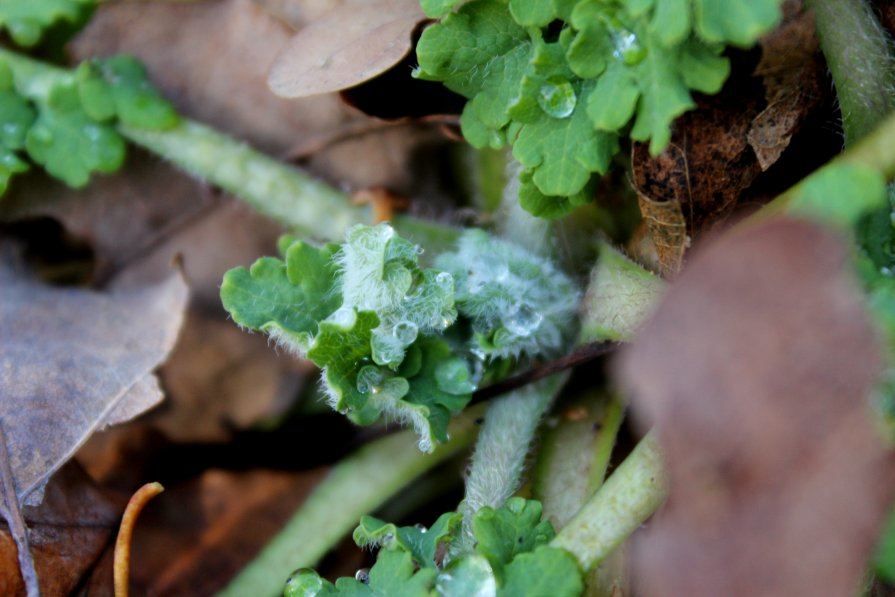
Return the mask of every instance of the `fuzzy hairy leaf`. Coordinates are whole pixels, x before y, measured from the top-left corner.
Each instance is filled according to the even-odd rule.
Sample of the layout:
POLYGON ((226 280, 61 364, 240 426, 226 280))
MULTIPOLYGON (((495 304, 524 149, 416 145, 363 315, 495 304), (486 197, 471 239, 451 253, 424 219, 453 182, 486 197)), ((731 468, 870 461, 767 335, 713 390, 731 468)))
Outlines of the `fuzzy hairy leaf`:
POLYGON ((509 242, 493 238, 482 231, 468 230, 461 236, 456 250, 439 256, 436 260, 436 266, 453 274, 456 285, 456 301, 460 313, 471 320, 475 334, 473 350, 484 357, 503 358, 526 354, 530 356, 549 355, 558 352, 571 335, 578 294, 573 282, 550 263, 509 242))
POLYGON ((5 29, 17 44, 26 47, 36 45, 46 28, 61 20, 76 22, 95 6, 95 0, 0 0, 0 29, 5 29))
POLYGON ((221 296, 224 307, 238 325, 267 333, 279 344, 296 354, 306 354, 317 331, 317 322, 324 319, 340 306, 342 300, 335 291, 335 266, 331 263, 338 246, 330 245, 320 248, 301 242, 296 242, 285 248, 285 260, 268 257, 261 258, 249 269, 236 267, 225 274, 221 288, 221 296))
POLYGON ((25 144, 28 153, 33 160, 42 165, 52 175, 72 187, 80 187, 87 183, 92 172, 113 172, 123 164, 125 153, 125 145, 123 139, 110 125, 95 122, 84 110, 75 85, 57 85, 52 89, 46 102, 39 105, 37 119, 27 133, 25 144))

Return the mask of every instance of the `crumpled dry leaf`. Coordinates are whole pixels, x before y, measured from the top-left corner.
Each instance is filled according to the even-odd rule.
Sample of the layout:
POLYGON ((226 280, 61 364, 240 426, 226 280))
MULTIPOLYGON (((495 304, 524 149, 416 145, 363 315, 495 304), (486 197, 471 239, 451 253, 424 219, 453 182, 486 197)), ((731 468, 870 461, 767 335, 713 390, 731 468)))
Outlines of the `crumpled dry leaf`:
POLYGON ((764 83, 767 106, 753 121, 748 133, 748 140, 756 155, 762 170, 766 170, 776 163, 804 122, 824 97, 825 67, 816 37, 812 12, 804 9, 801 2, 788 1, 784 3, 784 23, 760 41, 762 57, 753 74, 761 77, 764 83))
MULTIPOLYGON (((69 463, 56 474, 47 486, 43 503, 39 507, 26 509, 25 516, 30 529, 29 537, 43 596, 70 595, 102 554, 117 528, 124 502, 101 492, 75 463, 69 463)), ((17 565, 15 546, 11 537, 6 532, 0 531, 0 594, 7 596, 24 595, 24 589, 17 565)), ((111 586, 111 574, 104 584, 111 586)))
POLYGON ((760 171, 756 158, 747 141, 747 132, 760 108, 762 89, 752 80, 735 69, 721 93, 714 96, 696 95, 697 109, 684 114, 675 121, 671 142, 663 152, 654 158, 649 153, 647 144, 634 142, 632 154, 632 172, 634 186, 641 198, 641 208, 646 204, 652 209, 643 212, 645 219, 660 213, 650 231, 658 253, 662 274, 672 274, 679 270, 690 237, 697 238, 728 216, 735 207, 742 191, 748 188, 760 171), (681 218, 671 212, 678 211, 687 229, 680 231, 681 218), (668 221, 669 227, 655 223, 668 221))
POLYGON ((106 293, 77 288, 51 287, 34 278, 18 258, 16 249, 8 243, 0 246, 0 339, 0 385, 5 391, 0 407, 0 419, 7 442, 17 494, 26 504, 40 503, 42 489, 52 473, 65 463, 94 431, 143 410, 161 400, 162 395, 151 373, 172 349, 179 330, 187 297, 186 286, 178 273, 158 283, 127 286, 114 286, 106 293))
POLYGON ((325 15, 300 30, 279 55, 271 68, 268 79, 269 88, 280 97, 297 98, 332 92, 351 87, 370 79, 398 63, 412 48, 412 31, 425 17, 417 0, 350 0, 339 4, 325 15))
POLYGON ((657 426, 669 471, 670 499, 639 544, 635 574, 645 595, 732 596, 855 595, 877 529, 895 490, 893 458, 871 421, 867 397, 881 369, 880 349, 865 312, 842 237, 805 221, 780 219, 740 228, 699 250, 619 363, 623 384, 631 389, 634 411, 657 426))
POLYGON ((152 81, 182 113, 248 141, 264 151, 283 153, 307 136, 335 127, 350 117, 351 112, 336 96, 321 96, 296 102, 278 98, 266 86, 267 71, 278 53, 286 46, 293 32, 251 0, 223 0, 185 3, 102 3, 89 24, 70 45, 75 59, 124 53, 134 55, 145 63, 152 81))

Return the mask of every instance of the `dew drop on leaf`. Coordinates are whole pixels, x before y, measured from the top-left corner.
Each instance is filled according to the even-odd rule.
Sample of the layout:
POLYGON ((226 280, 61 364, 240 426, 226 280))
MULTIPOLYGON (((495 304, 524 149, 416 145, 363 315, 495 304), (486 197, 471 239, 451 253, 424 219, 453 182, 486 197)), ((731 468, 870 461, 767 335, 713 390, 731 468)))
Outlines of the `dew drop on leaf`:
POLYGON ((363 584, 369 584, 370 577, 369 579, 370 572, 369 568, 362 568, 356 571, 355 580, 363 584))
POLYGON ((446 272, 440 272, 435 276, 435 280, 437 284, 441 287, 446 288, 453 284, 453 277, 450 273, 446 272))
POLYGON ((329 316, 326 321, 342 327, 349 328, 355 324, 357 316, 355 308, 343 306, 338 309, 329 316))
POLYGON ((636 34, 626 29, 620 29, 612 32, 614 48, 613 53, 614 57, 628 65, 632 66, 641 63, 646 56, 647 50, 641 44, 636 34))
POLYGON ((408 321, 400 321, 393 327, 393 335, 402 345, 406 347, 416 340, 418 333, 418 326, 412 322, 408 321))
POLYGON ((548 78, 541 87, 538 96, 538 103, 545 113, 555 118, 567 118, 573 113, 577 103, 577 97, 574 89, 571 83, 563 77, 557 76, 548 78))
POLYGON ((537 330, 543 320, 543 316, 526 304, 520 304, 500 319, 502 324, 508 331, 517 336, 524 337, 528 337, 537 330))
POLYGON ((357 391, 363 394, 376 394, 380 391, 381 386, 386 377, 378 367, 368 365, 362 368, 358 374, 356 383, 357 391))
POLYGON ((305 568, 294 571, 287 581, 284 592, 284 597, 314 597, 322 591, 323 587, 323 580, 313 569, 305 568))

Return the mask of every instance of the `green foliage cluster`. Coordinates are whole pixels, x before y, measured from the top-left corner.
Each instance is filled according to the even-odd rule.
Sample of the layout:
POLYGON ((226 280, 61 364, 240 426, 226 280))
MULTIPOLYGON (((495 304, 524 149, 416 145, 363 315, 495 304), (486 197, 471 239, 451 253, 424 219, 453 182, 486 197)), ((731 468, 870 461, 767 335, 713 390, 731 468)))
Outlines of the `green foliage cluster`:
POLYGON ((266 333, 279 345, 290 352, 309 359, 323 369, 324 386, 332 407, 363 426, 386 416, 412 425, 420 435, 420 446, 425 452, 447 439, 449 418, 463 409, 488 366, 496 367, 497 359, 525 354, 536 356, 557 351, 570 336, 577 292, 570 280, 546 261, 482 232, 468 232, 455 252, 443 254, 435 261, 442 269, 422 268, 419 264, 420 249, 396 234, 390 225, 352 227, 343 244, 319 247, 287 237, 280 242, 283 259, 264 257, 249 268, 236 268, 226 273, 221 289, 222 302, 237 324, 266 333))
POLYGON ((721 55, 726 44, 748 47, 779 21, 781 0, 475 0, 421 0, 426 15, 442 20, 424 31, 417 48, 419 66, 415 73, 418 78, 441 81, 450 89, 469 98, 461 118, 462 134, 475 147, 512 145, 513 156, 525 167, 521 175, 520 202, 527 210, 542 217, 558 217, 590 199, 595 176, 606 172, 619 147, 618 136, 627 132, 633 140, 649 141, 652 154, 659 154, 670 140, 673 119, 695 106, 691 92, 717 93, 729 74, 729 61, 721 55))
POLYGON ((446 562, 439 555, 439 547, 454 540, 460 531, 461 515, 453 512, 442 515, 430 529, 414 527, 398 527, 368 516, 364 517, 354 533, 355 542, 360 546, 381 545, 376 564, 368 572, 361 572, 354 578, 340 578, 333 584, 323 579, 312 570, 299 570, 288 580, 285 592, 286 597, 384 596, 429 597, 436 595, 447 597, 465 597, 469 595, 494 595, 501 597, 524 595, 549 595, 559 597, 579 595, 583 589, 582 575, 575 558, 564 550, 548 546, 555 533, 549 522, 541 520, 542 508, 539 502, 514 496, 498 509, 486 507, 479 510, 472 521, 476 544, 473 551, 446 562))
MULTIPOLYGON (((0 120, 3 124, 0 140, 0 197, 4 193, 12 176, 29 169, 29 161, 42 165, 48 173, 73 187, 85 186, 92 172, 113 172, 122 165, 125 154, 125 142, 114 126, 119 122, 129 126, 153 129, 168 129, 178 124, 179 118, 172 106, 148 83, 144 67, 133 57, 118 56, 83 62, 73 74, 35 85, 30 81, 17 81, 13 69, 6 59, 0 59, 0 120)), ((95 6, 94 0, 0 0, 0 28, 5 28, 16 43, 27 46, 35 45, 48 28, 61 21, 79 23, 95 6)))
POLYGON ((46 30, 60 21, 66 21, 72 24, 80 23, 92 12, 96 5, 96 0, 0 0, 0 29, 6 30, 14 42, 20 46, 29 47, 38 43, 46 30))

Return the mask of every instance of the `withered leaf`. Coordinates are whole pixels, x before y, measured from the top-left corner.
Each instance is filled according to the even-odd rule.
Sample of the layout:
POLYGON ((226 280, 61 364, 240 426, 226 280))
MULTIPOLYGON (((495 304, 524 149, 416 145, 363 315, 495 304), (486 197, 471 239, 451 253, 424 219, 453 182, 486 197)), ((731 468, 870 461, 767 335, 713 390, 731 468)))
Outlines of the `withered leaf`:
POLYGON ((686 226, 685 236, 677 232, 681 218, 675 218, 668 230, 660 226, 650 230, 658 252, 663 273, 674 273, 687 246, 682 242, 686 237, 697 238, 727 216, 735 208, 741 192, 749 187, 760 170, 755 156, 747 141, 747 132, 760 108, 762 90, 753 80, 735 69, 721 93, 714 96, 696 95, 697 109, 686 113, 674 122, 671 144, 657 157, 650 156, 647 144, 633 143, 632 164, 633 183, 644 207, 644 199, 656 209, 667 203, 666 216, 673 209, 679 211, 686 226))
POLYGON ((42 489, 52 473, 65 463, 93 432, 109 423, 133 415, 158 402, 163 397, 150 373, 171 350, 179 330, 187 297, 186 285, 177 273, 158 283, 114 287, 108 292, 47 286, 29 273, 10 243, 0 245, 0 339, 0 385, 3 389, 0 419, 7 442, 12 472, 19 499, 29 503, 40 503, 42 489))
POLYGON ((754 119, 748 133, 748 140, 757 157, 762 170, 766 170, 778 160, 803 123, 824 97, 823 83, 825 75, 825 68, 815 34, 813 15, 803 7, 801 2, 787 1, 784 5, 784 23, 774 31, 760 40, 762 56, 753 74, 762 77, 767 105, 754 119))
POLYGON ((867 397, 881 369, 880 348, 862 305, 862 297, 849 270, 848 250, 837 234, 804 221, 780 219, 740 228, 699 250, 619 363, 623 383, 631 390, 634 412, 657 426, 667 463, 671 497, 638 546, 635 575, 646 595, 731 596, 855 595, 877 529, 895 489, 893 458, 871 421, 867 397))
POLYGON ((268 84, 273 92, 282 97, 297 98, 332 92, 354 86, 372 78, 398 63, 412 48, 412 31, 425 17, 417 0, 349 0, 338 5, 325 15, 299 31, 277 58, 269 73, 268 84))
MULTIPOLYGON (((69 463, 56 474, 46 488, 45 499, 39 507, 25 509, 25 517, 30 529, 30 541, 38 574, 42 594, 48 596, 71 594, 80 583, 82 578, 98 560, 117 527, 124 504, 122 500, 102 493, 75 463, 69 463)), ((13 542, 7 533, 0 531, 0 594, 8 596, 23 594, 24 588, 16 563, 16 554, 13 542)), ((111 584, 111 573, 104 582, 108 588, 111 584)))
POLYGON ((335 95, 289 101, 275 96, 267 87, 267 71, 277 55, 291 39, 292 30, 251 0, 214 0, 197 2, 101 3, 95 16, 70 46, 75 59, 126 53, 137 57, 146 64, 151 80, 182 113, 249 142, 263 151, 282 153, 308 136, 333 128, 350 118, 351 112, 335 95))

